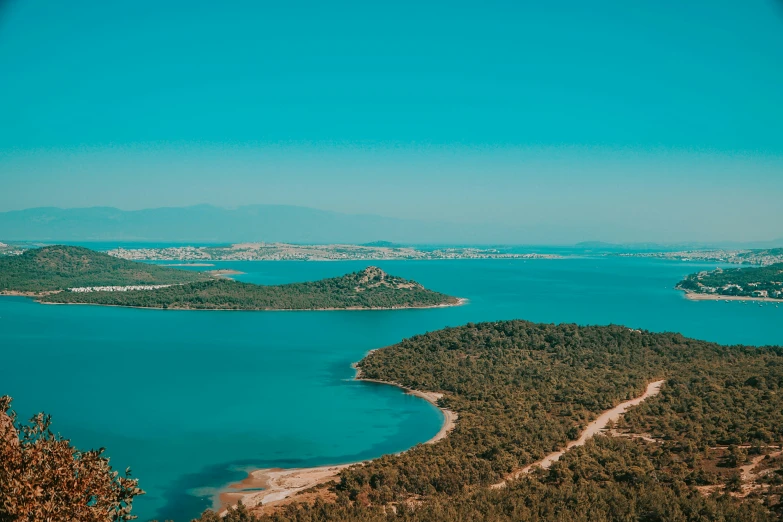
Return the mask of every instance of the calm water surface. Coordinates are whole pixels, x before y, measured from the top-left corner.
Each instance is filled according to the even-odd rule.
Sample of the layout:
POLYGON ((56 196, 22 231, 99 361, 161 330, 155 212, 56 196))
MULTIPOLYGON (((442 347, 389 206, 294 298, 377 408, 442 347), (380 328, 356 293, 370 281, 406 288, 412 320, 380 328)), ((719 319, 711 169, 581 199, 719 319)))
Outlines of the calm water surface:
MULTIPOLYGON (((149 518, 188 520, 210 505, 215 489, 244 476, 244 470, 256 467, 294 467, 349 462, 400 451, 434 436, 442 420, 438 409, 391 387, 354 382, 350 365, 371 349, 389 345, 411 335, 472 322, 519 318, 539 322, 612 323, 659 331, 677 331, 693 337, 729 344, 783 344, 783 308, 772 305, 688 301, 672 287, 686 274, 718 265, 621 258, 577 258, 564 260, 400 261, 374 263, 391 273, 416 280, 433 289, 471 300, 467 306, 427 310, 324 312, 252 312, 162 311, 80 306, 45 306, 23 298, 0 297, 0 394, 12 394, 16 411, 26 417, 41 409, 54 416, 54 429, 70 437, 79 448, 106 447, 116 469, 131 466, 147 493, 136 502, 141 521, 149 518)), ((246 272, 236 279, 261 284, 277 284, 336 276, 364 268, 369 262, 226 262, 199 269, 231 268, 246 272)))

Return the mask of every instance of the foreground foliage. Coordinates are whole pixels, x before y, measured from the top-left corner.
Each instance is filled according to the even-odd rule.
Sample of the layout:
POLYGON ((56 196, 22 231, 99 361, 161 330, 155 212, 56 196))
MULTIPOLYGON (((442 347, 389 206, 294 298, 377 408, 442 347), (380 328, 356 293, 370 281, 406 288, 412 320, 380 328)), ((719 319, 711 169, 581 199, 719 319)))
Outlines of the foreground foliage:
POLYGON ((735 498, 724 485, 735 483, 748 452, 763 453, 783 441, 783 348, 727 347, 670 334, 656 334, 619 327, 583 327, 510 321, 468 325, 417 336, 368 355, 359 365, 364 377, 395 382, 414 388, 446 392, 443 405, 460 413, 456 429, 445 440, 344 470, 332 491, 336 502, 295 503, 258 517, 265 522, 366 521, 559 520, 568 521, 619 520, 778 520, 782 514, 779 483, 752 492, 745 498, 735 498), (503 480, 506 475, 575 439, 583 427, 600 412, 643 392, 647 382, 666 378, 662 392, 629 412, 618 427, 621 432, 639 433, 657 442, 629 437, 599 437, 568 453, 547 471, 538 470, 498 489, 488 487, 503 480), (749 448, 734 452, 739 456, 720 470, 708 461, 709 448, 721 445, 749 448), (707 496, 696 488, 714 484, 716 493, 707 496))
POLYGON ((143 493, 138 487, 136 479, 131 479, 129 469, 122 477, 110 467, 108 459, 102 456, 103 450, 82 452, 72 447, 68 441, 54 435, 49 430, 50 418, 40 413, 27 425, 16 423, 15 415, 10 409, 10 397, 0 397, 0 522, 70 521, 93 522, 132 520, 131 509, 134 497, 143 493))

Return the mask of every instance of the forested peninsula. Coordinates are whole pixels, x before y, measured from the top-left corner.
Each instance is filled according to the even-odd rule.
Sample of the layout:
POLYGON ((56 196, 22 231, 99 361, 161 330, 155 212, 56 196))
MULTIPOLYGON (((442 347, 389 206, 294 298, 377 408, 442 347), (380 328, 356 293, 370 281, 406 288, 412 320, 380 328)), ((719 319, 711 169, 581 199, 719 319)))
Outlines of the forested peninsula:
POLYGON ((783 456, 783 348, 775 347, 722 346, 669 333, 658 334, 616 326, 587 327, 508 321, 449 328, 415 337, 371 353, 357 365, 365 377, 444 394, 441 405, 459 414, 454 432, 441 441, 342 470, 335 483, 307 491, 282 503, 242 507, 221 519, 214 513, 204 513, 201 522, 260 520, 264 522, 430 522, 483 521, 708 520, 769 521, 783 518, 783 456), (649 382, 665 380, 660 393, 632 409, 609 431, 570 451, 547 470, 536 469, 513 480, 516 471, 571 442, 598 413, 641 394, 649 382))
POLYGON ((86 304, 171 309, 202 310, 320 310, 417 308, 458 305, 462 300, 424 288, 420 283, 389 275, 375 266, 355 273, 319 281, 270 286, 243 283, 198 272, 182 270, 120 259, 84 248, 69 246, 52 246, 27 251, 20 255, 0 258, 0 293, 29 295, 44 303, 61 304, 86 304))
POLYGON ((683 290, 691 297, 719 299, 724 298, 740 298, 779 300, 783 301, 783 262, 760 267, 731 269, 723 269, 719 268, 713 271, 704 271, 687 276, 684 280, 677 284, 677 288, 683 290))

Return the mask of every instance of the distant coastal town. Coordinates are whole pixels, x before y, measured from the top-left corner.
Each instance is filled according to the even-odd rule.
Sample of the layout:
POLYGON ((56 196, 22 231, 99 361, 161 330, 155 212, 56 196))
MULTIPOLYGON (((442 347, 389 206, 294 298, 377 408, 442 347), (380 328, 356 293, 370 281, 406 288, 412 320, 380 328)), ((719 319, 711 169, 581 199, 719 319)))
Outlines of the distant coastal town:
POLYGON ((328 245, 302 245, 282 243, 260 243, 241 243, 228 246, 185 246, 158 248, 146 248, 130 249, 120 248, 109 250, 108 254, 118 258, 137 261, 185 261, 194 262, 217 261, 275 261, 292 260, 315 261, 378 260, 433 260, 456 259, 558 259, 563 256, 552 254, 524 253, 507 253, 491 248, 452 247, 427 250, 414 247, 392 245, 382 243, 367 245, 334 244, 328 245))
POLYGON ((0 241, 0 256, 7 255, 20 255, 26 249, 17 245, 8 244, 0 241))
POLYGON ((721 249, 707 250, 699 250, 664 252, 626 253, 616 254, 622 257, 639 257, 656 258, 683 261, 712 262, 766 266, 783 262, 783 248, 775 248, 773 249, 765 249, 725 250, 721 249))
MULTIPOLYGON (((358 245, 350 244, 330 244, 314 245, 268 242, 250 242, 222 245, 197 245, 129 248, 117 247, 106 251, 110 256, 131 261, 162 261, 179 262, 178 266, 209 266, 216 261, 352 261, 498 259, 560 259, 579 254, 541 253, 533 252, 515 253, 508 247, 480 247, 446 246, 429 248, 417 246, 405 246, 384 241, 358 245)), ((689 262, 710 262, 763 267, 783 262, 783 248, 765 249, 717 249, 607 253, 591 253, 587 255, 599 257, 621 257, 644 258, 689 262)), ((0 242, 0 257, 19 255, 29 249, 43 247, 47 243, 35 242, 7 242, 0 242)))

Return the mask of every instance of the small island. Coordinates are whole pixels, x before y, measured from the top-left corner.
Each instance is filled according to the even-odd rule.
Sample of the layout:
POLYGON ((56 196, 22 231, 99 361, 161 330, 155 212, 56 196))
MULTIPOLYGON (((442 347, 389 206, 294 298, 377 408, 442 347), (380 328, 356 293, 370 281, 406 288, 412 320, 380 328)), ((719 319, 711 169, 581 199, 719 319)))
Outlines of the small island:
POLYGON ((446 307, 462 304, 463 300, 424 288, 421 284, 388 274, 379 268, 372 267, 344 276, 318 281, 269 286, 239 282, 229 279, 226 272, 211 274, 165 267, 121 259, 80 247, 59 245, 29 250, 18 256, 0 258, 0 293, 8 295, 24 295, 35 297, 39 302, 53 304, 84 304, 184 310, 360 310, 446 307))
POLYGON ((717 300, 721 299, 734 300, 752 300, 783 301, 783 262, 771 265, 751 268, 725 269, 719 268, 713 271, 704 271, 689 275, 675 287, 685 292, 688 298, 698 300, 717 300))

